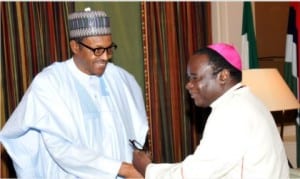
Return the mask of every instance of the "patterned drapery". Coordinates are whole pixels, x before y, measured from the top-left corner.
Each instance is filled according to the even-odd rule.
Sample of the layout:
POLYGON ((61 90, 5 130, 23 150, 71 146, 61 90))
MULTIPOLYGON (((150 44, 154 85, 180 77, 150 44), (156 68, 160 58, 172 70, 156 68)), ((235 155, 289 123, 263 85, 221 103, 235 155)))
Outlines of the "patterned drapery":
MULTIPOLYGON (((0 97, 1 101, 1 128, 7 119, 13 111, 31 82, 34 76, 44 68, 55 61, 62 61, 72 56, 69 47, 69 40, 67 34, 67 14, 74 11, 74 2, 0 2, 1 14, 1 89, 1 93, 0 97)), ((1 148, 1 177, 15 177, 13 171, 9 162, 9 158, 3 153, 5 151, 1 148)))
POLYGON ((150 122, 149 143, 154 162, 177 162, 182 160, 187 155, 193 152, 200 139, 204 124, 204 120, 200 118, 205 118, 206 110, 196 109, 185 89, 186 77, 186 66, 189 56, 197 49, 211 42, 210 2, 142 2, 143 33, 145 64, 145 69, 146 107, 150 122))

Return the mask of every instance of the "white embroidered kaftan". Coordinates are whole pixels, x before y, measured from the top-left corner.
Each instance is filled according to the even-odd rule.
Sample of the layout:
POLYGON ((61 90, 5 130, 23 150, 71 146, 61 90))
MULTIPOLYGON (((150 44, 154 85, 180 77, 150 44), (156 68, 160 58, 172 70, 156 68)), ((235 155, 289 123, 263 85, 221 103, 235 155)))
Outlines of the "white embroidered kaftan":
POLYGON ((132 75, 111 63, 108 64, 104 74, 100 77, 87 75, 78 70, 72 58, 64 62, 57 62, 46 68, 36 76, 17 107, 3 128, 0 133, 0 139, 13 161, 18 177, 29 178, 116 178, 121 162, 124 161, 131 163, 132 159, 132 149, 128 140, 133 139, 137 140, 139 143, 144 144, 148 127, 144 105, 143 97, 140 88, 132 75))

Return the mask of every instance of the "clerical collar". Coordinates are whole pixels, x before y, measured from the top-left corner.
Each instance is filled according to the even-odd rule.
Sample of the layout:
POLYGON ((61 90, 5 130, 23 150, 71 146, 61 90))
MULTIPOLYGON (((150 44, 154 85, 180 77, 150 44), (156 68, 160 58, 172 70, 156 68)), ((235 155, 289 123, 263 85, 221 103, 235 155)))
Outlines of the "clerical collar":
POLYGON ((216 99, 213 103, 211 103, 210 107, 214 108, 214 107, 218 106, 219 103, 221 103, 230 96, 231 96, 233 92, 240 89, 244 87, 245 86, 241 83, 237 83, 237 84, 233 86, 229 89, 222 95, 216 99))

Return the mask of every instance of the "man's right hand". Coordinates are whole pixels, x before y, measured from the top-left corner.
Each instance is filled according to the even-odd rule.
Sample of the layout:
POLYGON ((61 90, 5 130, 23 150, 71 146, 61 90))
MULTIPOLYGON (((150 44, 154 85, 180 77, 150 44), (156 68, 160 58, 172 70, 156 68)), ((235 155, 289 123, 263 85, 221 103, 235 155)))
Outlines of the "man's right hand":
POLYGON ((148 165, 149 164, 152 162, 150 158, 146 152, 138 150, 134 150, 133 155, 133 164, 136 169, 144 176, 145 176, 146 168, 148 165))

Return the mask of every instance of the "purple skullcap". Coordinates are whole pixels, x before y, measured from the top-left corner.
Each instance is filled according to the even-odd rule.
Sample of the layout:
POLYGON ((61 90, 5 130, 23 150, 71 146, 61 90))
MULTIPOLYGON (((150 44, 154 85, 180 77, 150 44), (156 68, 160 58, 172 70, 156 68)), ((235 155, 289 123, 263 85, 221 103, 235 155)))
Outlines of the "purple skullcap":
POLYGON ((234 46, 228 44, 222 43, 218 43, 210 45, 209 44, 208 48, 212 49, 218 53, 228 62, 234 67, 239 70, 241 71, 242 70, 241 59, 239 54, 235 48, 234 46))

